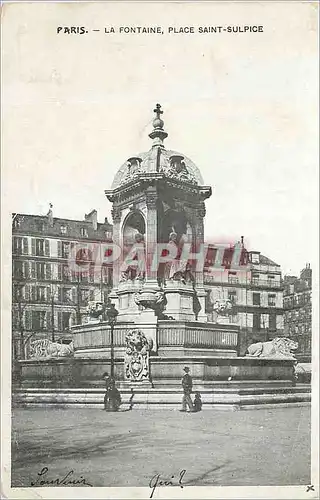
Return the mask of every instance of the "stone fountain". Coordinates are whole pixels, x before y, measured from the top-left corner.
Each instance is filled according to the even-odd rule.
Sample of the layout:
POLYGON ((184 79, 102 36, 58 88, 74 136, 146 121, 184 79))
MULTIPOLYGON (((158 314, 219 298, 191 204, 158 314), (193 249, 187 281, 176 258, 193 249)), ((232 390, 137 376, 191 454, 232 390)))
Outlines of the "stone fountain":
POLYGON ((216 323, 208 323, 205 311, 205 294, 202 269, 184 255, 183 248, 199 249, 204 243, 205 200, 212 195, 211 187, 204 185, 200 171, 192 161, 184 155, 164 148, 164 140, 168 135, 164 128, 161 106, 156 105, 152 131, 148 136, 154 141, 150 150, 129 158, 118 170, 110 190, 104 191, 112 206, 113 228, 113 242, 128 255, 139 257, 118 259, 113 265, 113 290, 109 297, 119 313, 115 327, 112 346, 110 324, 104 319, 102 303, 89 304, 89 323, 73 327, 73 348, 72 357, 49 359, 32 359, 21 362, 21 391, 35 387, 39 389, 35 399, 40 403, 53 399, 61 404, 102 405, 102 374, 110 367, 111 349, 114 350, 114 374, 124 400, 135 395, 135 405, 148 407, 179 406, 181 395, 180 383, 185 365, 189 366, 195 389, 201 391, 204 407, 239 408, 244 404, 276 403, 289 400, 293 393, 293 369, 295 362, 290 356, 276 357, 238 356, 238 327, 230 322, 232 315, 232 303, 221 300, 213 305, 218 318, 216 323), (165 260, 159 249, 164 248, 175 258, 165 260))

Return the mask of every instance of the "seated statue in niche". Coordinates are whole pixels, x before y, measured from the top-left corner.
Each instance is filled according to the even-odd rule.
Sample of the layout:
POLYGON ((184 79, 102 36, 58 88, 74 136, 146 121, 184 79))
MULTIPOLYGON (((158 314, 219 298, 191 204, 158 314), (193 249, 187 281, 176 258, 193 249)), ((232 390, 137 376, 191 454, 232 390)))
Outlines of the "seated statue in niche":
POLYGON ((168 263, 167 267, 166 278, 172 281, 178 281, 184 284, 188 282, 193 282, 194 278, 191 272, 191 267, 187 259, 181 259, 182 248, 179 244, 178 240, 178 236, 176 232, 170 232, 168 246, 173 246, 176 252, 176 256, 173 260, 168 263))
MULTIPOLYGON (((139 252, 138 251, 132 260, 137 261, 137 265, 129 264, 121 273, 120 282, 131 280, 132 281, 136 279, 142 282, 145 278, 145 259, 138 261, 139 252)), ((134 237, 135 241, 133 248, 131 249, 132 253, 136 247, 143 247, 143 251, 145 256, 145 245, 144 236, 140 233, 136 233, 134 237)))

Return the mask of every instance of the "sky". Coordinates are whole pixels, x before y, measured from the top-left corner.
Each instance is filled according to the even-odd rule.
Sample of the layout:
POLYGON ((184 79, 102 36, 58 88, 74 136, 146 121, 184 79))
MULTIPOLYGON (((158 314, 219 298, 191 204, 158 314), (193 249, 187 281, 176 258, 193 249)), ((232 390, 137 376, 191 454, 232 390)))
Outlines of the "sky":
POLYGON ((125 4, 11 4, 4 7, 3 22, 2 197, 7 212, 46 214, 50 202, 56 217, 81 219, 94 208, 98 210, 99 222, 110 216, 111 205, 104 195, 118 169, 129 157, 150 149, 152 142, 147 135, 151 132, 154 106, 160 102, 164 111, 165 130, 169 133, 164 145, 189 157, 200 169, 206 184, 213 187, 213 195, 206 203, 205 236, 210 242, 237 241, 243 234, 247 249, 259 251, 281 265, 285 274, 298 274, 307 261, 315 265, 318 250, 318 121, 317 13, 313 4, 280 2, 275 10, 273 2, 252 4, 204 3, 183 5, 166 3, 125 4), (167 34, 167 27, 239 25, 263 25, 263 33, 167 34), (164 35, 105 34, 103 29, 111 26, 162 26, 164 35), (90 33, 83 35, 56 34, 56 26, 85 26, 90 33))

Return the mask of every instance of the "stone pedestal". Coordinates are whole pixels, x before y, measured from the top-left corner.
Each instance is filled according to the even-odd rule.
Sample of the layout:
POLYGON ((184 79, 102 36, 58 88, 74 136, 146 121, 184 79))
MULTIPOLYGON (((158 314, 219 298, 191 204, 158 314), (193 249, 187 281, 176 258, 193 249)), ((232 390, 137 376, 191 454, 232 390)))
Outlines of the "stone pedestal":
POLYGON ((205 303, 206 295, 207 295, 203 287, 202 289, 197 289, 197 297, 199 301, 201 308, 201 309, 198 314, 197 320, 201 322, 207 322, 208 320, 208 318, 205 312, 205 303))
POLYGON ((152 309, 145 309, 140 312, 140 316, 137 319, 135 323, 136 327, 142 331, 148 340, 150 339, 152 342, 152 347, 150 353, 152 354, 156 354, 158 350, 157 327, 157 317, 152 309))
POLYGON ((227 316, 217 315, 217 319, 216 320, 217 324, 222 325, 226 325, 235 326, 234 324, 230 323, 230 321, 229 316, 227 316))
POLYGON ((140 309, 138 305, 135 301, 135 294, 140 291, 142 285, 140 281, 135 280, 133 281, 129 280, 124 282, 120 282, 117 289, 118 305, 118 309, 119 313, 118 318, 119 321, 134 321, 138 318, 141 313, 140 309))
POLYGON ((175 281, 168 281, 166 285, 164 290, 167 303, 164 312, 167 316, 171 317, 176 320, 187 321, 193 321, 196 319, 193 310, 194 291, 192 286, 175 281))

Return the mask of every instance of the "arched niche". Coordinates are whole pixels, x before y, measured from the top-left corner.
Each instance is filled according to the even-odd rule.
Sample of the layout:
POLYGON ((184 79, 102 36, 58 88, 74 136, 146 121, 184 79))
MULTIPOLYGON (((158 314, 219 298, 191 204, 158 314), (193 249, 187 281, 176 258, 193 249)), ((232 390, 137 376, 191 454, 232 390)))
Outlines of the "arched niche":
POLYGON ((168 209, 164 214, 161 225, 161 242, 168 242, 170 233, 173 232, 177 233, 179 242, 182 238, 185 242, 192 243, 192 227, 186 215, 183 211, 179 211, 172 209, 168 209))
POLYGON ((128 247, 132 246, 135 242, 135 236, 139 233, 145 236, 146 230, 146 226, 144 217, 139 210, 130 212, 126 218, 123 223, 122 230, 122 240, 124 247, 128 247))

